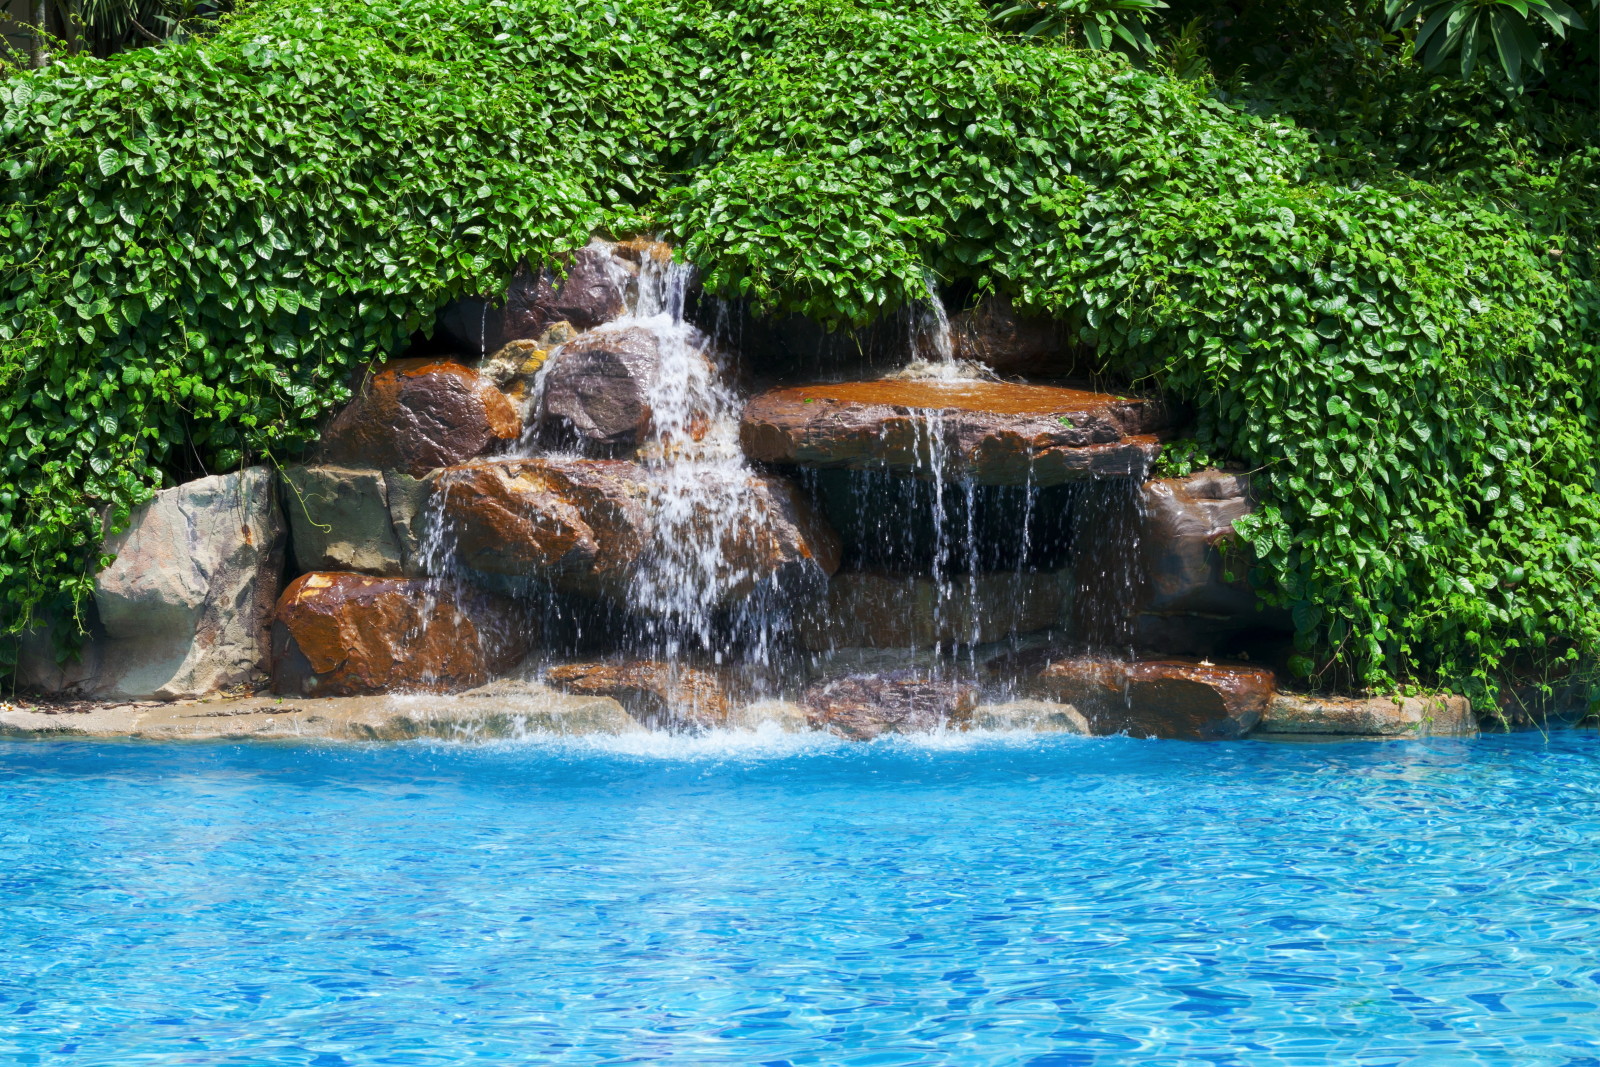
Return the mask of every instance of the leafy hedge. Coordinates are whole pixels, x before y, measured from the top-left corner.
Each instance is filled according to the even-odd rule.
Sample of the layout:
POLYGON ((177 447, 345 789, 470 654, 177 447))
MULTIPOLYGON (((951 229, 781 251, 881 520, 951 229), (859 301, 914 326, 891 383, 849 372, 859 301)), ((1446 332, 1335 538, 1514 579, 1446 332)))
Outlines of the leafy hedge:
POLYGON ((1600 497, 1595 484, 1597 293, 1587 257, 1529 211, 1537 197, 1490 197, 1389 172, 1345 182, 1304 132, 1215 102, 1197 84, 1134 69, 1119 57, 990 36, 975 2, 872 4, 835 0, 257 0, 204 40, 11 76, 0 85, 4 247, 0 264, 0 595, 10 627, 55 595, 82 595, 98 563, 101 506, 123 516, 167 476, 290 455, 345 393, 347 373, 369 355, 391 351, 453 295, 490 288, 521 260, 544 260, 600 230, 670 230, 717 290, 832 321, 863 321, 921 293, 925 270, 1000 291, 1073 322, 1113 369, 1182 394, 1198 407, 1204 446, 1255 466, 1267 504, 1247 529, 1268 594, 1294 609, 1303 670, 1351 684, 1484 684, 1600 650, 1600 497))

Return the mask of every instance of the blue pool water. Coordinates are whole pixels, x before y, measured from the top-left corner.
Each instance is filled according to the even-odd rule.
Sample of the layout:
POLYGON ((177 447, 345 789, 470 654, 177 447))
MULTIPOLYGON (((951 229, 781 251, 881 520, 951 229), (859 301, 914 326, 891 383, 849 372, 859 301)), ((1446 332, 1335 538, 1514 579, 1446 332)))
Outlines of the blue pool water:
POLYGON ((1182 744, 1118 739, 978 740, 849 746, 818 740, 654 740, 629 743, 351 746, 3 743, 0 754, 0 1062, 22 1064, 877 1064, 1518 1064, 1600 1064, 1600 741, 1591 733, 1381 745, 1182 744))

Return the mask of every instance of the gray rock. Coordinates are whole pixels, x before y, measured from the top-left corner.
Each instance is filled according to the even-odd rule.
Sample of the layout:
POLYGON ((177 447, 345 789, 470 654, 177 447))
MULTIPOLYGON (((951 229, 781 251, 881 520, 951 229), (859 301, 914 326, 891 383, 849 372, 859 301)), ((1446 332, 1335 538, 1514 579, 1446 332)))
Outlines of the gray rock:
POLYGON ((415 478, 398 471, 385 472, 386 498, 394 536, 400 547, 404 575, 410 578, 433 575, 435 561, 428 559, 428 525, 430 517, 427 507, 432 489, 432 476, 415 478))
POLYGON ((385 472, 329 466, 300 467, 284 470, 284 503, 290 526, 292 556, 298 571, 352 571, 378 576, 396 577, 404 575, 404 551, 388 503, 385 472))
POLYGON ((808 732, 811 728, 804 708, 793 702, 781 700, 763 700, 732 708, 728 713, 727 724, 730 728, 755 730, 773 724, 785 732, 808 732))
POLYGON ((1001 731, 1056 732, 1087 734, 1091 733, 1088 721, 1073 705, 1041 700, 1018 700, 1003 703, 979 705, 972 710, 968 728, 1001 731))
POLYGON ((1479 730, 1468 699, 1454 694, 1439 694, 1420 697, 1318 697, 1280 692, 1270 701, 1255 733, 1266 735, 1373 737, 1474 736, 1479 730))
POLYGON ((128 529, 107 539, 104 550, 116 560, 97 576, 87 642, 79 662, 57 665, 46 625, 24 640, 18 667, 18 684, 25 689, 106 699, 178 699, 260 680, 266 670, 267 631, 282 578, 285 537, 274 474, 265 467, 257 467, 230 474, 203 478, 160 493, 132 516, 128 529))
POLYGON ((504 299, 491 302, 480 297, 464 297, 453 301, 440 312, 436 327, 445 336, 468 351, 484 355, 495 352, 512 340, 537 338, 552 322, 567 321, 579 330, 588 329, 622 315, 628 293, 636 283, 639 264, 617 253, 616 246, 597 240, 575 253, 566 264, 565 277, 548 266, 535 271, 524 268, 512 278, 504 299))
POLYGON ((603 446, 628 446, 645 441, 653 415, 650 397, 661 374, 667 345, 689 343, 707 380, 716 376, 714 366, 705 352, 710 341, 692 328, 680 334, 677 328, 664 331, 647 323, 626 320, 584 333, 552 351, 544 373, 541 407, 544 424, 558 436, 572 435, 582 442, 603 446))
POLYGON ((569 696, 535 684, 498 682, 454 696, 363 696, 332 698, 251 698, 158 704, 108 704, 79 708, 0 706, 0 736, 27 738, 140 738, 165 740, 270 739, 404 740, 421 737, 479 740, 536 735, 610 735, 642 732, 645 728, 610 698, 569 696))

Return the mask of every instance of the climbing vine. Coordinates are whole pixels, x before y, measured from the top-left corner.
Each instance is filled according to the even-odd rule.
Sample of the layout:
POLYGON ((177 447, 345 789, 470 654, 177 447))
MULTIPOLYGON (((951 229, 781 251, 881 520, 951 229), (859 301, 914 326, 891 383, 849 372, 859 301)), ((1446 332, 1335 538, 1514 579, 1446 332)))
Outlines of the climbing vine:
POLYGON ((454 295, 493 290, 522 261, 544 261, 600 231, 667 230, 716 291, 774 310, 857 324, 922 294, 927 271, 1068 320, 1114 373, 1180 394, 1198 413, 1196 450, 1255 468, 1265 505, 1243 528, 1265 597, 1293 610, 1300 672, 1349 685, 1425 681, 1484 688, 1600 650, 1600 497, 1595 484, 1597 293, 1585 247, 1538 214, 1542 169, 1518 170, 1516 195, 1369 166, 1357 176, 1305 130, 1219 102, 1204 83, 1135 68, 1125 56, 994 36, 983 4, 954 1, 876 5, 845 0, 255 0, 203 38, 101 60, 82 58, 0 80, 0 225, 10 236, 0 255, 0 619, 14 629, 42 605, 82 597, 99 565, 103 514, 115 525, 164 481, 294 452, 343 398, 353 368, 400 345, 454 295))

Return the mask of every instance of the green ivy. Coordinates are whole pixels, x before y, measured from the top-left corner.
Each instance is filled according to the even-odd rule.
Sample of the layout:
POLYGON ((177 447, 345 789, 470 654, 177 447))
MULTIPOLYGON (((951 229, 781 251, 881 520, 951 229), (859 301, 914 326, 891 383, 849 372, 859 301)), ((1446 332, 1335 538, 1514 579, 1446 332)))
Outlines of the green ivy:
POLYGON ((1520 170, 1515 195, 1368 166, 1356 180, 1306 131, 1215 101, 1202 84, 1135 69, 1120 55, 993 37, 979 2, 872 5, 841 0, 255 0, 205 39, 9 76, 0 86, 0 223, 12 238, 0 253, 0 622, 16 628, 45 600, 84 595, 99 564, 103 508, 118 521, 167 479, 293 453, 347 394, 348 375, 368 357, 393 352, 452 296, 495 288, 519 262, 546 260, 599 231, 667 231, 719 292, 835 323, 864 322, 922 293, 928 270, 1068 320, 1115 374, 1175 392, 1198 411, 1197 451, 1256 469, 1264 506, 1243 528, 1265 597, 1294 613, 1301 671, 1346 685, 1441 682, 1480 690, 1599 651, 1600 495, 1595 485, 1597 293, 1587 250, 1538 211, 1540 170, 1520 170))

